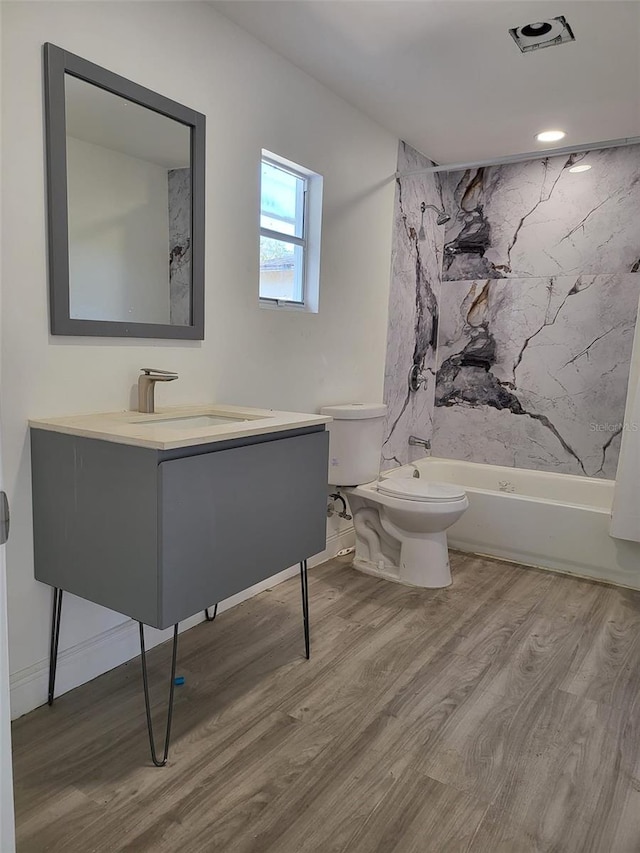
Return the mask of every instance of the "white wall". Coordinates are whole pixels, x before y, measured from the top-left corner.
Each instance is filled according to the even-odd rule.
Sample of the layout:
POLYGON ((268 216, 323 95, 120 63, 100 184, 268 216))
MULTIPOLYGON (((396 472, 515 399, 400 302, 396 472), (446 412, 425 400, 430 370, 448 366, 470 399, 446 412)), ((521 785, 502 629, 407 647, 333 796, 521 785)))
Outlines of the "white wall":
MULTIPOLYGON (((181 380, 158 388, 158 405, 214 401, 312 412, 322 404, 382 399, 394 182, 397 141, 384 130, 204 4, 179 3, 3 2, 3 203, 4 207, 2 421, 6 484, 12 504, 13 526, 8 550, 10 654, 15 693, 31 682, 36 687, 14 707, 16 714, 44 700, 51 592, 33 580, 29 446, 27 417, 128 408, 140 366, 150 365, 179 371, 181 380), (48 40, 207 115, 206 341, 200 342, 131 341, 51 337, 48 331, 43 150, 41 45, 48 40), (320 307, 319 314, 260 310, 257 297, 260 151, 265 148, 325 175, 320 307)), ((64 603, 61 649, 94 649, 97 668, 106 669, 135 652, 135 640, 117 644, 122 617, 70 596, 64 603)))
POLYGON ((169 274, 169 203, 168 168, 69 136, 67 140, 67 176, 69 223, 70 311, 73 318, 131 322, 170 323, 169 274))

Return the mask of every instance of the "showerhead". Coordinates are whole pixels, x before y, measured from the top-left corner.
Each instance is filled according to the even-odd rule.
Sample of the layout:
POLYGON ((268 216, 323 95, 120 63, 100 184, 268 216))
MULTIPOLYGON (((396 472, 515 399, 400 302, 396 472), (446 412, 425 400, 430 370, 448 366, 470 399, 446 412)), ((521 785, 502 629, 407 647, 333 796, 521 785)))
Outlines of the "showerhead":
POLYGON ((421 202, 421 212, 424 213, 428 209, 435 210, 438 216, 436 221, 437 225, 442 225, 449 221, 451 217, 443 210, 441 210, 435 206, 430 204, 428 206, 425 202, 421 202))

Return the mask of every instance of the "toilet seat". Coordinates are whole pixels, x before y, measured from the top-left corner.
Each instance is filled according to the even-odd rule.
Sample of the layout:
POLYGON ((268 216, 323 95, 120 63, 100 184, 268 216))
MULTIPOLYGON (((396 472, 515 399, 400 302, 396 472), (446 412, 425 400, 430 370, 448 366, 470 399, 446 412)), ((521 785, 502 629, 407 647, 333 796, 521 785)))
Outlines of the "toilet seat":
POLYGON ((452 484, 430 481, 412 477, 404 478, 388 478, 377 483, 377 491, 388 496, 418 502, 435 502, 439 503, 457 501, 463 499, 466 495, 465 491, 458 486, 452 484))

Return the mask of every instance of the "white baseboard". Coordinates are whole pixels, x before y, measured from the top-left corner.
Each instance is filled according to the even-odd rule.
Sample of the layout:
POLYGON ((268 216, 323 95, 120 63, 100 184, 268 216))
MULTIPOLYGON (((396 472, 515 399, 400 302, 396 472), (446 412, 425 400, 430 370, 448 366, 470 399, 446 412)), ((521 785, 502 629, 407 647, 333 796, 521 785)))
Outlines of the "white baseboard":
MULTIPOLYGON (((59 653, 56 680, 56 695, 60 695, 82 684, 139 655, 138 625, 134 620, 127 620, 109 630, 59 653)), ((49 662, 48 657, 10 675, 11 717, 15 719, 45 703, 47 699, 49 662)), ((219 603, 218 612, 222 612, 296 575, 299 569, 295 565, 219 603)), ((309 560, 309 566, 313 567, 335 556, 338 550, 352 546, 355 540, 353 526, 327 538, 327 549, 309 560)), ((171 638, 172 628, 161 631, 148 628, 145 635, 147 648, 151 648, 171 638)), ((190 629, 205 619, 202 612, 180 623, 180 633, 190 629)))

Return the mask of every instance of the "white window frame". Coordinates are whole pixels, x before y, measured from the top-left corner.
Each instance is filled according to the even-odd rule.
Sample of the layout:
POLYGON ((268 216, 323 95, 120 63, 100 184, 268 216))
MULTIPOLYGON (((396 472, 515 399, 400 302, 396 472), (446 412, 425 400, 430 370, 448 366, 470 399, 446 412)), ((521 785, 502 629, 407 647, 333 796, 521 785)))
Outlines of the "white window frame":
MULTIPOLYGON (((297 246, 302 255, 302 263, 296 266, 299 283, 300 300, 281 300, 259 295, 260 307, 317 313, 319 305, 319 282, 322 197, 323 181, 322 176, 269 151, 263 149, 260 164, 265 163, 290 173, 301 181, 297 191, 303 196, 297 199, 296 210, 302 221, 296 220, 296 231, 303 235, 300 237, 260 226, 259 231, 260 236, 281 241, 297 246)), ((260 221, 262 214, 262 185, 260 181, 260 221)))

